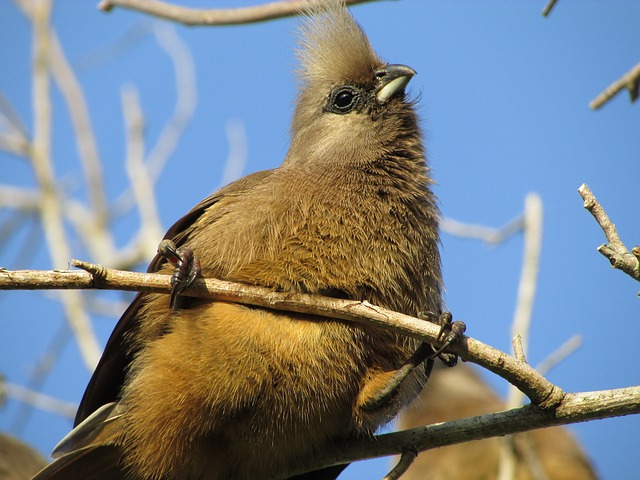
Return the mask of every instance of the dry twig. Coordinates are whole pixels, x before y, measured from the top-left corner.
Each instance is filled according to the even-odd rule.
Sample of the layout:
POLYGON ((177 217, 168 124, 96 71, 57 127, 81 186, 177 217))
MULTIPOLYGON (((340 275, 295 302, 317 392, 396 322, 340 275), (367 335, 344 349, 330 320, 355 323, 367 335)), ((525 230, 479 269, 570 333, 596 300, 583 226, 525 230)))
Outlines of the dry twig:
POLYGON ((549 1, 545 6, 542 12, 542 15, 546 17, 551 13, 551 11, 554 7, 557 2, 557 0, 549 0, 549 1))
MULTIPOLYGON (((99 5, 100 9, 107 12, 111 11, 114 7, 120 7, 137 11, 160 18, 192 26, 234 25, 260 22, 292 16, 307 10, 316 0, 302 0, 276 1, 257 6, 226 9, 197 9, 180 6, 156 0, 102 0, 99 5)), ((345 0, 345 4, 352 5, 373 1, 374 0, 345 0)))
POLYGON ((601 245, 597 250, 608 259, 613 267, 622 271, 639 282, 640 280, 640 253, 638 247, 633 248, 631 254, 627 249, 621 240, 618 234, 615 226, 611 221, 606 213, 586 184, 582 184, 578 190, 584 202, 584 208, 587 209, 598 223, 606 236, 608 244, 601 245))
POLYGON ((589 103, 589 107, 594 110, 597 110, 614 97, 618 93, 625 88, 629 91, 631 102, 633 102, 638 98, 640 86, 640 63, 639 63, 621 77, 615 81, 589 103))

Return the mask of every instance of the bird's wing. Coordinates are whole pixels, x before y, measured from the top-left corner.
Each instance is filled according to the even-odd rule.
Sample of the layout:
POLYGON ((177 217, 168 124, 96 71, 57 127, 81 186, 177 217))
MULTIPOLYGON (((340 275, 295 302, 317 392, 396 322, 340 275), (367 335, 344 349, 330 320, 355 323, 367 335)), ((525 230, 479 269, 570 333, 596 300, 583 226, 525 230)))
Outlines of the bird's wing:
MULTIPOLYGON (((125 374, 134 354, 126 344, 125 337, 135 324, 137 313, 141 305, 145 294, 139 293, 121 317, 113 331, 107 343, 101 358, 86 389, 76 415, 74 427, 78 425, 95 411, 104 405, 118 400, 119 394, 125 379, 125 374)), ((265 170, 248 175, 222 188, 198 204, 188 213, 174 224, 167 232, 164 238, 173 240, 177 247, 183 244, 187 240, 190 231, 189 227, 207 210, 215 206, 223 197, 240 196, 262 182, 273 173, 273 170, 265 170)), ((156 272, 166 260, 157 254, 150 264, 148 272, 156 272)))

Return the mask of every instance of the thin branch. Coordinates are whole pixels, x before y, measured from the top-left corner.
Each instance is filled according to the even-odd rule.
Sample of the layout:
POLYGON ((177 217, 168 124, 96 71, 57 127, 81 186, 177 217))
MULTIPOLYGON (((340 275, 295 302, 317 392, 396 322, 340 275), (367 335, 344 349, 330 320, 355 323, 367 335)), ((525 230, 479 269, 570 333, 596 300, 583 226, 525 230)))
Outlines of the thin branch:
MULTIPOLYGON (((173 66, 177 96, 173 114, 163 128, 155 145, 151 149, 145 162, 149 180, 153 185, 158 180, 168 160, 174 152, 183 133, 193 116, 197 103, 197 86, 194 60, 187 44, 179 37, 171 26, 156 22, 153 28, 158 44, 170 58, 173 66)), ((120 197, 115 200, 112 210, 113 216, 118 216, 128 211, 136 204, 135 195, 132 189, 128 189, 120 197)))
POLYGON ((349 442, 338 446, 335 450, 317 455, 308 463, 293 471, 287 472, 287 476, 292 476, 334 465, 340 465, 360 460, 400 454, 411 448, 421 451, 470 441, 522 432, 539 428, 640 413, 640 386, 612 390, 567 394, 561 404, 552 414, 542 411, 531 405, 501 412, 488 414, 391 433, 349 442))
POLYGON ((8 396, 21 402, 26 403, 42 410, 47 411, 72 419, 76 416, 77 405, 72 403, 62 401, 55 398, 29 389, 18 385, 4 382, 0 382, 0 394, 4 393, 8 396))
POLYGON ((618 234, 615 226, 611 221, 606 213, 586 184, 582 184, 578 190, 584 202, 584 208, 588 210, 599 224, 607 239, 609 245, 601 245, 597 250, 608 259, 613 267, 622 271, 636 280, 640 282, 640 261, 637 255, 629 252, 621 240, 618 234))
MULTIPOLYGON (((367 302, 352 301, 299 293, 276 292, 268 288, 258 287, 212 279, 198 279, 183 293, 186 295, 252 305, 273 309, 323 316, 361 323, 385 329, 440 346, 440 327, 432 323, 373 305, 367 302)), ((71 264, 92 273, 76 271, 16 271, 0 270, 0 289, 48 289, 93 288, 170 293, 171 289, 170 275, 128 272, 110 269, 94 264, 73 260, 71 264)), ((451 351, 501 376, 521 390, 541 409, 551 409, 563 399, 564 391, 551 383, 527 364, 505 353, 469 337, 464 337, 462 341, 451 347, 451 351)))
MULTIPOLYGON (((512 336, 519 335, 522 343, 523 356, 528 354, 528 342, 529 332, 537 285, 542 242, 543 211, 541 197, 535 193, 529 193, 525 199, 524 216, 524 245, 523 260, 517 298, 517 304, 512 325, 512 336)), ((513 408, 517 405, 509 405, 513 408)))
MULTIPOLYGON (((33 366, 30 370, 28 379, 23 388, 36 392, 40 392, 52 370, 58 361, 64 349, 72 339, 70 330, 66 323, 60 323, 54 335, 49 339, 46 347, 33 366)), ((22 404, 13 415, 10 426, 10 430, 17 433, 23 432, 32 417, 34 411, 34 407, 39 408, 39 406, 29 402, 22 402, 22 404)), ((77 405, 73 406, 77 409, 77 405)))
MULTIPOLYGON (((70 256, 69 245, 64 228, 61 203, 57 193, 57 185, 50 152, 51 140, 51 114, 49 70, 50 46, 50 38, 49 23, 51 7, 50 1, 40 1, 30 6, 25 2, 20 3, 30 15, 34 27, 33 40, 33 91, 34 133, 31 151, 31 161, 41 195, 40 212, 43 227, 53 266, 65 265, 70 256)), ((81 300, 78 292, 66 292, 61 298, 66 317, 76 337, 82 357, 88 369, 92 371, 100 357, 101 350, 87 314, 83 309, 81 300)))
MULTIPOLYGON (((277 1, 257 6, 226 9, 197 9, 175 5, 157 0, 102 0, 97 7, 106 12, 108 12, 117 7, 129 9, 157 17, 191 26, 233 25, 262 22, 292 16, 305 11, 313 4, 321 2, 323 0, 299 0, 277 1)), ((345 0, 345 4, 352 5, 373 1, 374 0, 345 0)))
POLYGON ((19 134, 28 144, 28 133, 18 114, 5 96, 0 91, 0 118, 10 131, 19 134))
MULTIPOLYGON (((353 441, 339 446, 333 451, 314 457, 313 464, 304 465, 299 471, 287 472, 288 476, 363 459, 398 454, 414 450, 420 451, 441 446, 494 436, 506 435, 548 426, 640 413, 640 386, 607 391, 567 394, 547 380, 525 363, 469 337, 464 338, 450 349, 463 358, 485 367, 521 388, 531 399, 533 404, 512 410, 353 441)), ((216 280, 199 278, 183 294, 300 313, 318 315, 375 326, 438 345, 439 326, 426 321, 381 308, 368 303, 297 293, 276 292, 270 289, 216 280)), ((169 294, 172 288, 170 275, 123 272, 75 260, 71 263, 87 271, 14 271, 0 270, 0 289, 96 288, 161 292, 169 294)))
POLYGON ((229 152, 225 164, 221 182, 221 186, 226 185, 238 179, 242 176, 248 158, 247 145, 247 139, 246 130, 243 122, 239 120, 231 120, 226 123, 225 128, 229 148, 229 152))
POLYGON ((156 22, 153 30, 158 44, 170 58, 173 66, 176 85, 176 101, 173 114, 162 130, 155 145, 150 151, 147 163, 153 181, 157 180, 167 161, 175 151, 179 140, 194 114, 198 99, 195 67, 195 63, 188 45, 180 37, 172 25, 156 22))
POLYGON ((534 368, 542 374, 545 375, 565 359, 577 350, 582 345, 582 337, 579 335, 574 335, 553 352, 539 364, 534 368))
POLYGON ((483 241, 492 246, 502 243, 523 229, 524 223, 524 216, 520 215, 500 228, 494 228, 481 225, 468 224, 449 218, 443 218, 440 225, 442 231, 451 235, 464 238, 478 239, 483 241))
POLYGON ((133 194, 140 214, 141 224, 137 238, 142 250, 150 257, 154 255, 157 249, 157 239, 163 236, 157 201, 156 203, 154 188, 147 166, 144 161, 144 120, 137 91, 134 87, 130 86, 122 89, 122 104, 126 127, 127 147, 126 169, 128 174, 133 194))
POLYGON ((589 103, 589 107, 594 110, 597 110, 614 97, 618 93, 625 88, 629 91, 631 102, 633 102, 638 98, 640 86, 640 63, 639 63, 621 77, 615 81, 589 103))
POLYGON ((13 154, 20 157, 24 157, 28 156, 29 150, 29 144, 26 138, 16 132, 12 132, 10 133, 0 133, 0 150, 13 154))
POLYGON ((415 460, 417 456, 418 452, 414 449, 408 449, 410 450, 403 451, 400 458, 395 466, 382 480, 398 480, 409 468, 415 460))
POLYGON ((557 0, 549 0, 549 1, 544 8, 542 12, 543 17, 547 17, 551 12, 557 2, 557 0))
MULTIPOLYGON (((518 288, 517 300, 511 332, 513 337, 513 347, 514 357, 525 363, 528 352, 528 343, 530 327, 537 285, 542 242, 543 210, 540 196, 535 193, 529 193, 525 199, 523 218, 523 256, 520 280, 518 288)), ((517 464, 516 451, 514 444, 515 438, 510 435, 503 438, 501 443, 498 479, 507 480, 514 478, 517 464)), ((510 384, 505 404, 507 408, 515 408, 521 405, 524 399, 521 391, 510 384)))
MULTIPOLYGON (((107 228, 107 222, 108 216, 106 195, 104 187, 104 175, 102 169, 102 163, 83 91, 66 57, 56 34, 52 31, 50 37, 51 58, 50 65, 52 75, 65 100, 75 133, 76 142, 85 178, 85 187, 91 203, 93 217, 92 221, 95 225, 95 232, 105 232, 107 228)), ((113 245, 109 248, 113 251, 113 245)))

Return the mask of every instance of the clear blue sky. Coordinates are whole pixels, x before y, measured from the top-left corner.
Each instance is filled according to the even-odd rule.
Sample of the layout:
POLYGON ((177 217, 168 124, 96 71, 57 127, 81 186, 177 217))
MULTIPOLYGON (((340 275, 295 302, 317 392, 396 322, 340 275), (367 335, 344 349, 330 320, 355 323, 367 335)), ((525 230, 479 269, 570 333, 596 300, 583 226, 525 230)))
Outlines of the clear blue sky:
MULTIPOLYGON (((588 391, 640 384, 637 349, 640 327, 639 284, 609 266, 595 249, 605 238, 583 206, 576 189, 586 181, 611 215, 628 247, 640 243, 638 207, 638 173, 640 165, 640 104, 631 105, 625 92, 596 113, 586 106, 602 89, 640 61, 640 1, 561 0, 548 19, 539 14, 546 1, 404 0, 366 4, 352 9, 378 51, 388 62, 408 64, 418 71, 411 90, 420 97, 419 108, 443 213, 458 220, 498 227, 522 212, 524 196, 533 190, 541 195, 545 211, 543 255, 531 337, 530 363, 537 364, 573 334, 583 335, 583 346, 548 375, 566 391, 588 391)), ((156 188, 165 228, 218 186, 228 147, 224 127, 231 119, 244 123, 248 140, 247 172, 278 166, 285 154, 295 85, 291 77, 296 64, 292 51, 296 19, 287 19, 256 25, 216 28, 175 28, 194 53, 199 101, 195 115, 156 188)), ((171 63, 149 34, 105 63, 86 62, 138 23, 151 21, 139 14, 117 10, 108 15, 98 11, 94 2, 60 1, 54 6, 54 26, 85 90, 105 169, 109 195, 116 196, 125 186, 123 126, 119 95, 122 84, 136 84, 145 113, 150 146, 172 111, 175 94, 171 63)), ((468 334, 502 349, 509 349, 509 328, 514 308, 522 253, 521 236, 495 248, 445 235, 442 249, 449 310, 468 323, 468 334)), ((1 293, 0 371, 11 383, 24 384, 32 367, 63 323, 59 306, 46 294, 35 292, 1 293)), ((10 1, 0 0, 0 88, 28 127, 32 124, 30 86, 30 25, 10 1)), ((571 426, 605 479, 628 478, 628 472, 640 471, 640 417, 627 417, 571 426)), ((38 411, 18 433, 13 420, 20 406, 10 399, 0 410, 0 429, 16 434, 46 453, 70 429, 70 421, 38 411)), ((78 402, 89 377, 80 360, 76 345, 69 340, 42 391, 70 402, 78 402)), ((54 91, 54 153, 57 172, 71 190, 81 176, 71 129, 59 92, 54 91)), ((29 235, 24 230, 17 239, 0 239, 0 265, 12 268, 50 268, 50 261, 41 245, 28 259, 16 258, 29 235)), ((34 186, 33 176, 26 162, 0 153, 0 184, 34 186)), ((366 471, 382 477, 388 459, 349 468, 343 478, 361 478, 366 471)), ((132 214, 116 225, 120 243, 125 244, 138 219, 132 214)), ((98 318, 95 325, 104 343, 114 323, 114 318, 98 318)), ((488 377, 503 392, 504 381, 488 377)))

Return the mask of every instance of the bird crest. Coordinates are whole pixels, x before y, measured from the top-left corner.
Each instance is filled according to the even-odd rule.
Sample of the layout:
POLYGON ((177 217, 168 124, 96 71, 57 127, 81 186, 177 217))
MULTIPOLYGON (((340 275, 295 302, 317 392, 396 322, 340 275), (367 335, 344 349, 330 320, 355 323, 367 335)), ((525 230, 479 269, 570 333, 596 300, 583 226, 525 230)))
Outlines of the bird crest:
POLYGON ((322 2, 314 2, 307 11, 306 19, 299 28, 297 56, 300 64, 298 75, 303 87, 310 84, 317 85, 329 85, 346 80, 363 82, 370 81, 372 71, 384 63, 376 54, 364 32, 340 0, 331 0, 322 2))

